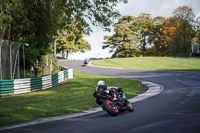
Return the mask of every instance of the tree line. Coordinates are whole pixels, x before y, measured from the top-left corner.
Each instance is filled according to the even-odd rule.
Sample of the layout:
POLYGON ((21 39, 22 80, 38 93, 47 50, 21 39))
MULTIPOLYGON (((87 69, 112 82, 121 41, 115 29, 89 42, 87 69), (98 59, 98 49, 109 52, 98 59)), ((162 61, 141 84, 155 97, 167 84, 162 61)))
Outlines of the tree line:
POLYGON ((84 40, 84 35, 89 34, 92 32, 91 26, 101 26, 106 31, 110 30, 109 27, 120 14, 116 9, 118 2, 127 3, 127 0, 87 0, 0 0, 0 39, 4 39, 18 42, 30 44, 29 47, 25 47, 26 59, 31 63, 37 60, 40 60, 42 56, 52 52, 53 49, 55 58, 56 58, 56 51, 66 51, 67 53, 79 51, 84 52, 90 49, 90 44, 84 40))
POLYGON ((143 56, 147 55, 156 56, 174 56, 191 52, 191 43, 195 44, 200 42, 200 17, 196 17, 192 8, 187 6, 182 6, 177 8, 173 11, 172 16, 167 18, 159 16, 152 18, 150 14, 145 13, 141 13, 138 17, 132 16, 124 16, 119 19, 118 22, 113 25, 115 33, 111 36, 104 36, 105 41, 102 48, 104 49, 109 48, 113 53, 112 57, 131 57, 143 55, 143 56))

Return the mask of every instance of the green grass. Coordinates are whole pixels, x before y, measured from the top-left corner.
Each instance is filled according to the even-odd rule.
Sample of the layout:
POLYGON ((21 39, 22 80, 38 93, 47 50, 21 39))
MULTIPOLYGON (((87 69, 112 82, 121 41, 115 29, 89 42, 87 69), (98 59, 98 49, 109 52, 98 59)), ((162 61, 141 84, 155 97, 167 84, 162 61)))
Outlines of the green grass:
POLYGON ((118 58, 102 60, 97 60, 92 63, 92 64, 100 66, 119 67, 128 69, 143 70, 172 70, 191 71, 200 71, 200 58, 187 58, 169 57, 133 57, 129 58, 118 58))
POLYGON ((82 111, 94 107, 98 107, 94 100, 93 93, 95 89, 98 80, 104 80, 108 86, 120 86, 123 88, 126 95, 129 98, 139 93, 143 92, 143 88, 138 88, 137 85, 141 83, 138 81, 131 80, 113 77, 105 76, 101 76, 97 75, 74 72, 75 79, 71 80, 51 89, 42 91, 24 94, 13 96, 4 97, 0 99, 0 127, 15 124, 40 118, 45 117, 62 115, 82 111))

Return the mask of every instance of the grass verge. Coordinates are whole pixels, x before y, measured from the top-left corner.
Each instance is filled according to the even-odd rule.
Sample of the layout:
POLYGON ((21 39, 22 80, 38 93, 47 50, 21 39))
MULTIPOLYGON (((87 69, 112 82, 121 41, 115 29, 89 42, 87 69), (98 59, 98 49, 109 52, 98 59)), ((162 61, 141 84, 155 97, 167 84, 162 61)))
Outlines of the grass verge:
POLYGON ((121 86, 125 93, 128 98, 132 97, 137 94, 143 92, 142 88, 138 87, 138 84, 142 84, 138 81, 131 80, 119 78, 107 76, 103 76, 91 74, 82 73, 78 72, 74 72, 75 79, 64 83, 51 89, 42 91, 24 94, 14 96, 10 96, 4 97, 0 99, 0 127, 6 126, 23 122, 34 120, 39 118, 46 117, 62 115, 77 112, 91 108, 98 107, 94 100, 93 93, 95 89, 98 80, 104 80, 108 86, 121 86))
POLYGON ((189 71, 200 71, 200 58, 189 58, 171 57, 131 57, 129 58, 118 58, 102 60, 97 60, 92 63, 94 65, 102 66, 115 67, 119 67, 128 69, 143 70, 170 70, 189 71))

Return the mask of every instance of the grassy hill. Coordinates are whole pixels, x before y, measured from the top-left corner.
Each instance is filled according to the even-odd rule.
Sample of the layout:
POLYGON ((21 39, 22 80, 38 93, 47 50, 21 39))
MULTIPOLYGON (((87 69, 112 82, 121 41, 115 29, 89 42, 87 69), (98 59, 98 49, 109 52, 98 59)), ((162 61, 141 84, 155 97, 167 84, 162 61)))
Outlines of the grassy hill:
POLYGON ((115 67, 119 67, 128 69, 143 70, 172 70, 191 71, 200 71, 200 58, 193 58, 167 57, 131 57, 129 58, 118 58, 101 60, 97 60, 92 63, 93 65, 104 66, 115 67))

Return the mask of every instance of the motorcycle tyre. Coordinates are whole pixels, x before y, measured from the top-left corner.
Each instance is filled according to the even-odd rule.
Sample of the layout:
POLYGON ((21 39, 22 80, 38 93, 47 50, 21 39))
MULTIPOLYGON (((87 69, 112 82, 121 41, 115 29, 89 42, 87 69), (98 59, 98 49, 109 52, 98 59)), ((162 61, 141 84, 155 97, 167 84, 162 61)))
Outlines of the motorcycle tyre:
POLYGON ((104 100, 103 105, 103 109, 109 113, 109 114, 113 116, 117 116, 119 114, 119 110, 116 112, 111 109, 110 108, 107 103, 107 102, 111 100, 106 99, 108 100, 104 100))
POLYGON ((129 112, 133 112, 134 111, 134 107, 133 106, 129 101, 128 103, 127 107, 128 105, 128 110, 129 112), (131 104, 132 108, 129 107, 129 104, 131 104))

